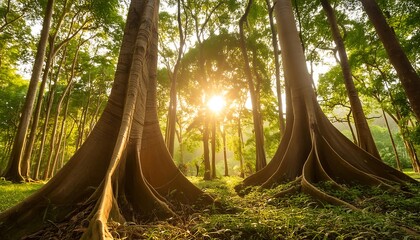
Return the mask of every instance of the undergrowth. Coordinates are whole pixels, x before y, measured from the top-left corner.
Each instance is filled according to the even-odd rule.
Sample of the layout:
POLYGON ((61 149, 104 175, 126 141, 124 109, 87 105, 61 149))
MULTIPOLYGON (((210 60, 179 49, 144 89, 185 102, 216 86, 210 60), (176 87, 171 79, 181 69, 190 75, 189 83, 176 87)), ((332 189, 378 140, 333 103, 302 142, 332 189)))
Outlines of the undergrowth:
MULTIPOLYGON (((352 187, 345 191, 334 191, 327 182, 317 186, 329 193, 358 207, 359 211, 351 210, 347 208, 320 203, 306 194, 295 194, 279 198, 272 198, 275 194, 287 188, 289 185, 281 185, 273 189, 265 189, 253 188, 245 197, 239 197, 232 188, 243 180, 237 177, 225 177, 211 181, 203 181, 202 178, 188 177, 191 181, 206 192, 215 197, 217 204, 203 208, 196 208, 192 206, 186 206, 177 210, 178 216, 165 221, 148 222, 143 224, 137 224, 129 222, 123 224, 113 223, 109 224, 109 230, 116 239, 420 239, 420 188, 416 186, 408 186, 409 194, 388 192, 376 187, 352 187)), ((27 194, 37 189, 40 185, 30 184, 20 184, 13 190, 12 184, 1 182, 0 186, 1 206, 4 206, 3 201, 11 191, 22 191, 22 195, 27 194)), ((15 198, 11 201, 21 201, 15 198)))

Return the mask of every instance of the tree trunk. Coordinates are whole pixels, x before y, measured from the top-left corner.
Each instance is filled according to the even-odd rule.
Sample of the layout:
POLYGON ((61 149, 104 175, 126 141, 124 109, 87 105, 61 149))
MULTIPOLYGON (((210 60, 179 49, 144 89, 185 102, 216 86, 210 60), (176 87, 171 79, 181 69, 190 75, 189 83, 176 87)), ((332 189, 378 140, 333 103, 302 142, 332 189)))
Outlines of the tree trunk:
POLYGON ((239 23, 240 37, 240 46, 241 50, 244 60, 244 68, 245 74, 248 84, 252 105, 253 121, 256 146, 256 171, 261 170, 266 164, 266 159, 264 145, 264 138, 259 107, 259 103, 257 98, 251 70, 246 46, 244 30, 244 25, 247 19, 248 14, 252 5, 253 0, 249 0, 245 12, 240 19, 239 23))
POLYGON ((413 167, 415 170, 415 172, 420 173, 420 162, 415 148, 412 142, 410 140, 409 144, 411 151, 413 155, 414 162, 413 167))
POLYGON ((227 157, 227 152, 226 135, 226 129, 223 128, 223 126, 222 124, 221 130, 223 146, 223 151, 224 167, 225 171, 224 176, 229 176, 228 166, 227 157))
POLYGON ((212 179, 216 178, 216 116, 213 112, 211 119, 212 124, 211 129, 212 130, 211 137, 212 135, 211 144, 211 157, 212 155, 211 162, 211 177, 212 179))
MULTIPOLYGON (((237 124, 238 142, 238 152, 237 152, 240 164, 240 177, 244 178, 245 176, 244 160, 242 151, 243 147, 243 139, 241 123, 241 118, 240 115, 237 119, 238 124, 237 124)), ((241 109, 240 110, 241 112, 241 109)))
POLYGON ((353 141, 357 146, 358 144, 358 143, 356 135, 354 132, 351 122, 350 117, 352 110, 351 112, 351 108, 350 111, 346 116, 346 120, 348 121, 346 121, 352 136, 353 141))
POLYGON ((411 162, 412 166, 414 172, 419 173, 420 173, 420 163, 417 156, 416 152, 413 146, 409 140, 405 139, 404 138, 404 143, 407 151, 410 157, 411 162))
MULTIPOLYGON (((204 121, 203 140, 203 151, 204 171, 204 175, 203 179, 206 180, 210 180, 212 179, 211 168, 210 158, 209 141, 209 122, 206 118, 204 121)), ((206 116, 208 116, 208 110, 206 116)))
MULTIPOLYGON (((86 128, 87 118, 92 99, 92 84, 89 84, 90 87, 88 93, 86 104, 82 109, 78 131, 79 133, 77 140, 76 147, 76 149, 78 149, 84 141, 86 133, 85 134, 86 128)), ((89 76, 89 82, 90 80, 90 74, 89 76)))
POLYGON ((321 0, 321 3, 326 14, 331 30, 334 41, 339 54, 340 61, 340 65, 342 70, 345 85, 350 103, 356 128, 358 143, 359 147, 360 147, 379 159, 381 159, 372 135, 368 124, 356 89, 352 77, 351 70, 347 55, 345 48, 344 41, 340 33, 334 11, 331 6, 328 0, 321 0))
POLYGON ((68 95, 73 84, 74 72, 78 57, 78 53, 80 48, 83 43, 82 43, 77 46, 77 47, 75 55, 72 64, 70 72, 70 76, 66 87, 59 100, 57 107, 57 112, 54 121, 53 129, 51 134, 50 145, 50 152, 48 157, 48 161, 46 170, 46 174, 45 179, 49 179, 52 175, 56 164, 55 158, 55 154, 56 150, 58 154, 60 145, 56 145, 56 134, 61 110, 65 97, 68 96, 68 95), (57 149, 54 148, 57 147, 57 149))
POLYGON ((266 4, 269 15, 270 26, 271 32, 272 41, 275 66, 276 87, 277 99, 278 108, 279 120, 279 124, 280 136, 284 136, 285 126, 285 122, 283 108, 283 103, 281 91, 280 70, 279 54, 280 54, 278 45, 277 34, 275 28, 273 13, 273 8, 271 7, 270 0, 266 0, 266 4))
POLYGON ((177 88, 176 90, 177 83, 177 79, 181 58, 183 54, 184 44, 185 46, 185 41, 182 27, 181 16, 181 1, 179 0, 177 2, 177 17, 179 36, 179 46, 177 59, 173 71, 171 81, 170 95, 170 99, 168 113, 168 122, 166 130, 166 136, 165 140, 169 151, 172 157, 174 156, 174 147, 175 139, 176 123, 177 101, 177 88))
POLYGON ((300 190, 307 193, 320 200, 333 204, 344 205, 352 209, 357 209, 354 206, 336 197, 329 195, 315 185, 319 182, 328 181, 338 190, 346 191, 345 185, 361 184, 379 186, 386 189, 394 189, 393 183, 416 182, 408 176, 389 166, 357 146, 337 130, 329 121, 318 105, 306 64, 305 58, 301 47, 290 0, 277 0, 275 8, 278 32, 281 48, 288 99, 286 132, 273 158, 265 168, 244 180, 236 189, 240 194, 243 187, 260 185, 265 188, 287 181, 294 181, 291 188, 275 196, 282 196, 287 193, 300 190))
POLYGON ((395 155, 395 157, 397 168, 400 171, 402 171, 401 162, 399 156, 394 139, 389 125, 388 119, 384 110, 382 108, 382 112, 387 128, 388 134, 389 134, 392 145, 393 150, 395 155))
POLYGON ((396 71, 399 78, 418 121, 420 121, 420 78, 411 64, 403 50, 395 34, 388 24, 381 10, 375 0, 361 0, 363 6, 379 37, 388 55, 390 61, 396 71))
POLYGON ((61 124, 60 131, 57 144, 57 148, 53 158, 52 174, 51 176, 52 178, 55 173, 57 168, 60 152, 61 150, 62 152, 62 158, 60 162, 61 163, 58 169, 61 169, 63 166, 65 151, 66 141, 65 137, 66 133, 66 122, 68 111, 69 102, 70 96, 70 91, 67 96, 67 99, 65 103, 65 107, 61 124))
POLYGON ((41 74, 45 56, 45 54, 52 17, 54 2, 54 0, 48 0, 43 21, 43 27, 42 25, 41 36, 38 45, 32 72, 31 78, 28 89, 20 120, 18 129, 15 138, 12 150, 6 171, 2 175, 4 178, 13 182, 20 182, 24 180, 21 174, 21 165, 22 157, 26 140, 26 134, 29 127, 31 117, 35 100, 38 83, 41 74))
MULTIPOLYGON (((86 141, 64 167, 41 189, 22 202, 0 214, 0 239, 18 239, 53 222, 67 223, 69 227, 62 228, 73 239, 112 239, 107 223, 111 221, 123 223, 127 220, 138 222, 143 219, 163 218, 174 215, 161 194, 177 192, 176 196, 184 197, 174 199, 181 202, 193 202, 205 195, 181 174, 174 164, 164 144, 157 119, 156 106, 157 29, 158 1, 133 0, 130 6, 114 83, 108 103, 100 119, 86 141), (85 230, 80 233, 80 228, 85 230), (83 224, 88 222, 89 226, 83 224)), ((43 239, 42 234, 35 238, 43 239)), ((211 200, 208 196, 205 200, 211 200)))
MULTIPOLYGON (((37 170, 41 164, 43 159, 44 159, 44 151, 46 142, 46 138, 48 133, 49 122, 54 100, 57 82, 58 75, 57 74, 57 78, 54 79, 54 85, 50 86, 50 90, 48 95, 47 98, 48 101, 46 103, 47 106, 43 124, 41 141, 39 149, 39 153, 37 163, 37 170)), ((44 172, 42 178, 42 179, 46 180, 47 178, 47 172, 49 168, 49 162, 47 162, 46 167, 45 165, 44 172)))

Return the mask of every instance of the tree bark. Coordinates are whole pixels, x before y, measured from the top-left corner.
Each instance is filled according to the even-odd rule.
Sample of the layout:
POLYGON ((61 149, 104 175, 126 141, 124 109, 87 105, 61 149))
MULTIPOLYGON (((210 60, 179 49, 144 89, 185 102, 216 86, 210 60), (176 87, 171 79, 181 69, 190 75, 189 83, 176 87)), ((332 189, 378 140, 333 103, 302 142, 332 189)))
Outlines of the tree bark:
POLYGON ((305 192, 322 201, 337 205, 342 205, 355 210, 356 207, 345 201, 322 191, 316 184, 320 182, 329 181, 337 190, 346 191, 346 185, 350 186, 357 184, 380 186, 385 189, 396 189, 392 184, 410 182, 417 183, 413 179, 384 163, 357 146, 335 128, 322 111, 318 104, 307 68, 305 58, 301 47, 290 0, 276 0, 275 9, 279 39, 281 46, 286 85, 287 99, 287 118, 286 131, 273 158, 265 168, 245 179, 236 189, 241 194, 245 186, 255 186, 259 185, 264 188, 268 188, 283 182, 293 182, 292 187, 275 195, 279 197, 291 192, 299 190, 305 192))
POLYGON ((420 78, 413 67, 403 50, 395 34, 388 24, 381 10, 375 0, 361 0, 363 7, 375 29, 388 55, 390 61, 396 71, 399 78, 418 121, 420 121, 420 78))
POLYGON ((355 86, 352 78, 351 69, 345 48, 344 41, 339 30, 337 20, 333 9, 330 4, 328 0, 321 0, 321 3, 326 14, 331 30, 332 34, 339 56, 340 60, 340 64, 342 71, 345 85, 350 103, 356 128, 358 143, 359 147, 360 147, 379 159, 381 159, 372 135, 368 124, 355 86))
POLYGON ((41 36, 38 45, 32 72, 31 78, 28 89, 20 120, 18 129, 15 138, 7 168, 2 175, 4 178, 13 182, 20 182, 24 180, 21 174, 21 165, 22 157, 26 140, 26 134, 29 127, 31 117, 39 79, 41 75, 43 63, 44 63, 45 54, 52 17, 54 2, 54 0, 48 0, 43 21, 43 27, 42 25, 41 36))

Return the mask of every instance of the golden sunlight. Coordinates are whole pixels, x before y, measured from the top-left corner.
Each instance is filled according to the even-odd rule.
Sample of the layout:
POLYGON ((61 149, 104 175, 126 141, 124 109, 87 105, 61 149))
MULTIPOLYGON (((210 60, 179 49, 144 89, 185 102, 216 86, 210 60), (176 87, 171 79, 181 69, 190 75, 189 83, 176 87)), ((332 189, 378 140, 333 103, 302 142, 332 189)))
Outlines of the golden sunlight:
POLYGON ((208 108, 212 111, 217 114, 218 113, 224 108, 226 104, 225 100, 222 96, 216 95, 210 98, 207 104, 208 108))

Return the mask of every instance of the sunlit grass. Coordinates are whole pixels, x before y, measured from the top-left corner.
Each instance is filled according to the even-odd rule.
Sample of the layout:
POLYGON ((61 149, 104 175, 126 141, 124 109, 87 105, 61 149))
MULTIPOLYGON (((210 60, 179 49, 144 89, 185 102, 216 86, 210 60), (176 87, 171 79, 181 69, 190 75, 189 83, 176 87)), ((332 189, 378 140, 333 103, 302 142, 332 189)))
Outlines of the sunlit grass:
POLYGON ((2 180, 0 180, 0 212, 1 212, 13 206, 37 190, 45 184, 43 183, 30 183, 14 184, 10 182, 2 180))
POLYGON ((417 180, 420 181, 420 173, 417 173, 415 172, 411 169, 404 169, 403 172, 412 178, 417 180))

